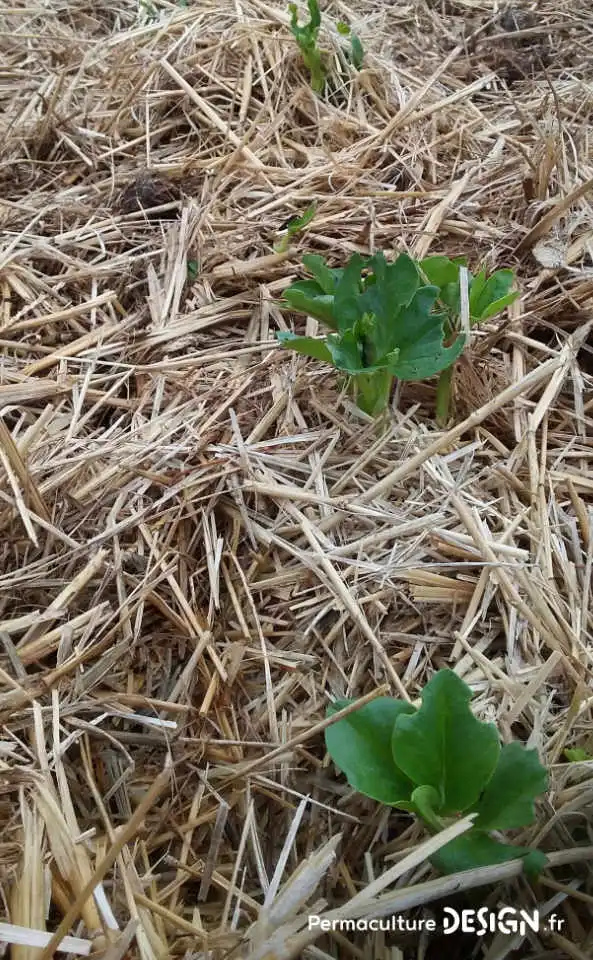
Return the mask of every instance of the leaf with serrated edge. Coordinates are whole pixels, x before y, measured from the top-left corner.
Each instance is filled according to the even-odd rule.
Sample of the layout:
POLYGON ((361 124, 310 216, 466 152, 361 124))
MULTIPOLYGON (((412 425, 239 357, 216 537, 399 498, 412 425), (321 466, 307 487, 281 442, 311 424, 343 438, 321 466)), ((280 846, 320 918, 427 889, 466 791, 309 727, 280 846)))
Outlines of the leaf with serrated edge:
POLYGON ((451 669, 437 672, 423 690, 421 707, 414 715, 398 717, 393 731, 392 744, 393 756, 398 767, 417 785, 432 786, 442 798, 439 813, 444 815, 464 812, 475 803, 495 770, 500 753, 499 735, 494 725, 479 721, 473 714, 470 707, 472 691, 451 669))
POLYGON ((515 741, 503 746, 496 768, 483 793, 473 810, 479 814, 473 826, 486 830, 503 830, 517 828, 531 824, 535 820, 534 803, 535 799, 547 790, 548 779, 546 769, 541 765, 536 750, 527 750, 519 743, 515 741))
MULTIPOLYGON (((408 810, 413 785, 409 780, 395 765, 391 752, 391 735, 395 721, 400 716, 414 712, 414 707, 404 701, 383 697, 374 700, 327 728, 325 732, 326 747, 333 761, 346 776, 350 785, 356 790, 377 801, 394 806, 405 803, 408 810)), ((329 716, 353 702, 348 700, 335 702, 328 709, 329 716)))

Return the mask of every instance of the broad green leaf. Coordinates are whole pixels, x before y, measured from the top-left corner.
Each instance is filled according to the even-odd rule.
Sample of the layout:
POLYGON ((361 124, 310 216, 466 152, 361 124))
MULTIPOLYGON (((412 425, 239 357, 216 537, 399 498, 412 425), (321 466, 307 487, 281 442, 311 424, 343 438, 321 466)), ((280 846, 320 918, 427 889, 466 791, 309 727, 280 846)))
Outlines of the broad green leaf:
POLYGON ((350 34, 351 30, 350 26, 346 23, 342 21, 338 21, 336 25, 338 32, 339 33, 344 36, 348 36, 350 34))
POLYGON ((439 287, 438 298, 448 309, 454 317, 460 314, 461 301, 459 278, 460 266, 465 264, 465 258, 458 258, 454 260, 441 256, 434 256, 425 259, 419 264, 430 284, 439 287))
POLYGON ((419 266, 430 284, 441 288, 449 284, 454 284, 459 282, 459 264, 443 256, 431 256, 420 261, 419 266))
POLYGON ((443 874, 450 874, 484 866, 492 865, 518 859, 523 859, 526 867, 532 871, 537 869, 541 870, 546 861, 545 856, 537 851, 533 851, 527 848, 503 844, 484 833, 476 832, 472 829, 444 846, 430 858, 431 863, 443 874))
POLYGON ((299 336, 289 332, 277 332, 276 336, 282 345, 293 350, 299 354, 332 364, 332 355, 324 339, 316 339, 312 337, 299 336))
POLYGON ((286 302, 293 310, 304 313, 323 322, 331 329, 338 329, 334 316, 334 301, 333 296, 326 294, 318 283, 314 280, 304 280, 295 282, 284 291, 283 297, 286 302))
POLYGON ((399 357, 396 363, 388 365, 391 373, 402 381, 416 381, 431 377, 451 366, 463 351, 465 344, 465 337, 460 333, 452 345, 443 347, 443 330, 444 318, 441 317, 437 329, 433 331, 427 331, 423 337, 422 341, 400 350, 399 357))
POLYGON ((403 309, 397 318, 393 335, 399 348, 399 356, 395 364, 390 364, 389 368, 392 374, 402 380, 419 380, 433 376, 451 365, 461 353, 465 345, 465 338, 460 334, 450 346, 444 347, 445 331, 445 315, 431 312, 439 289, 433 286, 419 288, 409 306, 403 309))
POLYGON ((415 262, 406 254, 401 254, 394 263, 388 264, 383 253, 379 252, 367 261, 366 266, 374 272, 376 282, 365 289, 365 299, 366 309, 374 313, 381 322, 390 324, 393 317, 399 314, 400 308, 409 304, 414 296, 420 284, 420 279, 415 262))
MULTIPOLYGON (((391 735, 396 718, 414 712, 414 707, 408 703, 390 698, 378 698, 326 729, 325 734, 326 747, 333 761, 346 776, 350 785, 356 790, 377 801, 390 805, 409 804, 413 785, 395 766, 391 752, 391 735)), ((354 701, 338 701, 327 708, 329 717, 354 701)))
POLYGON ((540 763, 536 750, 526 750, 519 742, 515 741, 503 746, 497 766, 483 793, 474 809, 478 814, 474 827, 486 830, 503 830, 517 828, 531 824, 535 820, 534 799, 547 790, 547 771, 540 763))
POLYGON ((508 295, 494 301, 484 310, 479 319, 482 321, 494 316, 499 313, 516 300, 520 295, 518 291, 517 291, 506 294, 508 295))
POLYGON ((333 295, 336 286, 343 274, 343 268, 333 269, 328 267, 322 256, 312 254, 303 256, 303 264, 315 279, 325 294, 333 295))
POLYGON ((494 725, 481 722, 474 716, 470 708, 471 690, 453 671, 447 669, 437 672, 423 690, 422 707, 411 716, 401 715, 396 721, 392 741, 393 756, 398 767, 418 786, 431 786, 438 792, 441 799, 440 813, 446 815, 465 811, 476 802, 495 770, 500 753, 500 745, 498 733, 494 725))
POLYGON ((335 288, 334 295, 334 313, 339 331, 351 330, 355 323, 361 319, 365 313, 361 300, 361 274, 363 267, 363 258, 358 254, 354 254, 348 262, 335 288))

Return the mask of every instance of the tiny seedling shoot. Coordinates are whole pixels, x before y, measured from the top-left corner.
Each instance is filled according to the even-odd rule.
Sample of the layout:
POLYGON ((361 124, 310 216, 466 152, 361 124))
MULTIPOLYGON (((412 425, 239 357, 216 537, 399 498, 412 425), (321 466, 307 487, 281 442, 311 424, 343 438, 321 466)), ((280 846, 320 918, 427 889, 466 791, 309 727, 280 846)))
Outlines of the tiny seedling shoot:
POLYGON ((320 255, 306 255, 302 261, 312 278, 293 283, 284 292, 284 301, 292 309, 317 319, 332 332, 320 338, 301 336, 286 332, 276 334, 281 343, 299 353, 328 363, 348 375, 359 408, 372 417, 380 415, 388 405, 394 379, 413 382, 441 374, 437 392, 437 417, 442 423, 448 418, 451 389, 450 369, 466 345, 466 335, 460 328, 462 305, 461 269, 466 270, 470 325, 475 325, 499 313, 519 295, 510 290, 515 278, 512 270, 498 270, 489 277, 484 270, 474 276, 467 270, 464 259, 451 260, 438 256, 416 261, 403 252, 393 263, 388 263, 383 253, 379 252, 368 258, 353 254, 344 268, 330 268, 320 255))
MULTIPOLYGON (((321 13, 317 0, 307 0, 309 15, 309 22, 300 25, 298 21, 298 11, 296 3, 290 3, 288 7, 291 18, 290 29, 300 50, 305 65, 309 70, 311 86, 316 93, 321 94, 325 89, 327 77, 327 72, 323 54, 318 44, 318 40, 321 23, 321 13)), ((336 24, 339 35, 350 38, 350 47, 345 53, 346 61, 356 70, 360 70, 363 64, 364 54, 362 43, 357 34, 353 33, 349 25, 341 21, 336 24)))
MULTIPOLYGON (((325 733, 326 747, 332 759, 354 789, 379 802, 417 815, 435 835, 458 818, 473 813, 477 815, 470 830, 442 847, 431 859, 432 865, 445 874, 517 859, 522 859, 525 872, 536 875, 547 862, 542 852, 505 843, 491 834, 523 827, 535 822, 534 800, 547 790, 547 774, 535 750, 528 750, 515 741, 502 745, 496 727, 475 717, 470 706, 472 691, 452 670, 444 669, 437 672, 423 689, 421 707, 393 698, 377 698, 328 727, 325 733)), ((332 715, 355 701, 341 700, 329 705, 328 716, 332 715)))
POLYGON ((320 49, 318 45, 318 37, 321 24, 321 15, 317 0, 308 0, 308 7, 310 18, 308 23, 299 26, 298 19, 298 11, 295 3, 289 3, 289 11, 291 15, 291 31, 301 52, 304 62, 309 71, 311 80, 311 87, 315 92, 320 93, 324 91, 326 73, 320 49))
POLYGON ((281 236, 274 246, 275 253, 282 253, 288 250, 291 240, 299 235, 308 225, 313 220, 316 210, 315 204, 311 204, 302 214, 291 217, 284 227, 281 236))

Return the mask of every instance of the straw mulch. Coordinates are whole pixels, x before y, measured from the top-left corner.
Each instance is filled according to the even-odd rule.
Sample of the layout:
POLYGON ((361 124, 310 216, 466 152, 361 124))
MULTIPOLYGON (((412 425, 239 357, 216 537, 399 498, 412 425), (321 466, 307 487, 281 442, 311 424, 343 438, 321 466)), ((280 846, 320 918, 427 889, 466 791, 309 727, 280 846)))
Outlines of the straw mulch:
POLYGON ((20 960, 61 955, 119 958, 432 958, 446 956, 583 958, 591 955, 593 762, 566 763, 564 749, 576 745, 593 755, 591 613, 592 524, 592 216, 593 17, 588 0, 499 6, 487 0, 325 4, 323 34, 335 84, 326 99, 313 95, 282 5, 246 0, 74 2, 11 0, 2 10, 0 41, 0 183, 1 503, 0 644, 1 882, 5 939, 27 927, 9 955, 20 960), (325 756, 322 724, 330 697, 371 695, 381 690, 416 700, 435 669, 451 665, 474 688, 476 713, 538 750, 550 770, 550 788, 533 826, 512 839, 549 852, 551 863, 535 886, 512 863, 445 879, 429 869, 430 838, 410 818, 352 794, 325 756), (278 349, 274 331, 315 325, 282 311, 277 301, 305 252, 318 251, 338 265, 354 250, 468 253, 471 265, 514 266, 522 296, 505 317, 482 327, 456 371, 454 418, 444 431, 434 423, 435 383, 407 384, 397 391, 384 433, 357 411, 331 370, 278 349), (464 887, 478 905, 518 904, 563 916, 563 933, 452 938, 308 932, 307 917, 435 916, 464 887), (336 20, 351 21, 366 49, 365 69, 353 75, 342 55, 336 20), (315 202, 315 220, 285 253, 276 250, 287 220, 315 202))

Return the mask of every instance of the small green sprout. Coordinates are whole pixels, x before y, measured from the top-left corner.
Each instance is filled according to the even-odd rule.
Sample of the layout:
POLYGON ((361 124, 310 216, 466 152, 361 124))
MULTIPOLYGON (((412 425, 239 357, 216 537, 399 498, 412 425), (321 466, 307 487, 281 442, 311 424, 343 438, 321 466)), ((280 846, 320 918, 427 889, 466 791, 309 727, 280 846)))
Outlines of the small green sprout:
POLYGON ((324 91, 326 71, 322 59, 322 55, 317 43, 321 20, 320 8, 316 0, 308 0, 308 7, 310 18, 309 24, 298 25, 298 11, 295 3, 289 3, 289 11, 291 15, 291 31, 299 47, 304 62, 310 73, 312 89, 319 94, 324 91))
POLYGON ((564 750, 564 755, 569 762, 587 762, 593 760, 593 756, 585 749, 578 747, 576 748, 568 748, 564 750))
POLYGON ((188 281, 192 282, 196 279, 198 272, 199 265, 197 260, 193 259, 188 259, 186 263, 187 277, 188 281))
MULTIPOLYGON (((417 708, 405 701, 382 697, 370 702, 327 728, 325 732, 326 747, 334 763, 346 776, 352 788, 378 802, 404 810, 419 817, 433 833, 438 833, 460 817, 473 813, 477 815, 470 830, 439 849, 430 861, 440 872, 445 874, 517 859, 522 859, 525 872, 536 874, 545 866, 546 858, 541 852, 503 843, 491 833, 524 827, 535 822, 534 800, 548 789, 547 774, 535 750, 526 749, 515 740, 502 746, 495 725, 477 720, 470 707, 471 689, 451 670, 444 669, 437 672, 423 690, 421 707, 417 708)), ((327 712, 329 717, 355 701, 339 700, 330 705, 327 712)))
MULTIPOLYGON (((468 288, 470 326, 474 326, 500 313, 519 296, 518 292, 510 292, 515 279, 513 270, 501 269, 489 276, 483 270, 474 277, 468 270, 467 278, 468 288)), ((418 265, 426 279, 440 288, 439 301, 444 307, 446 316, 445 329, 447 337, 453 337, 459 329, 459 320, 461 313, 461 268, 467 268, 465 258, 449 259, 442 256, 432 256, 421 261, 418 265)), ((437 389, 436 415, 439 423, 446 424, 449 414, 452 384, 452 367, 441 372, 437 389)))
MULTIPOLYGON (((378 416, 387 408, 394 379, 415 381, 431 377, 449 370, 464 348, 466 339, 459 327, 461 305, 460 272, 461 262, 441 257, 417 261, 401 253, 393 263, 388 263, 382 252, 366 259, 355 253, 344 268, 330 269, 322 257, 315 255, 304 256, 303 263, 313 278, 295 282, 284 291, 284 300, 293 309, 317 319, 332 331, 323 338, 303 337, 287 332, 276 334, 281 343, 299 353, 331 364, 349 376, 359 408, 371 416, 378 416)), ((483 271, 474 278, 468 273, 469 299, 471 322, 476 323, 493 315, 515 299, 518 294, 508 292, 514 278, 512 271, 501 270, 487 278, 483 271)), ((441 415, 445 402, 439 396, 437 413, 441 415)), ((449 396, 446 392, 445 401, 448 410, 449 396)))
POLYGON ((364 51, 362 43, 357 34, 353 33, 350 26, 341 20, 337 25, 337 31, 343 36, 350 37, 351 44, 350 49, 347 55, 350 62, 356 70, 362 69, 364 58, 364 51))
POLYGON ((311 222, 315 215, 317 205, 313 204, 306 209, 302 215, 292 217, 288 222, 284 228, 285 232, 279 241, 275 244, 274 249, 276 253, 284 253, 288 249, 291 239, 303 231, 306 226, 311 222))

